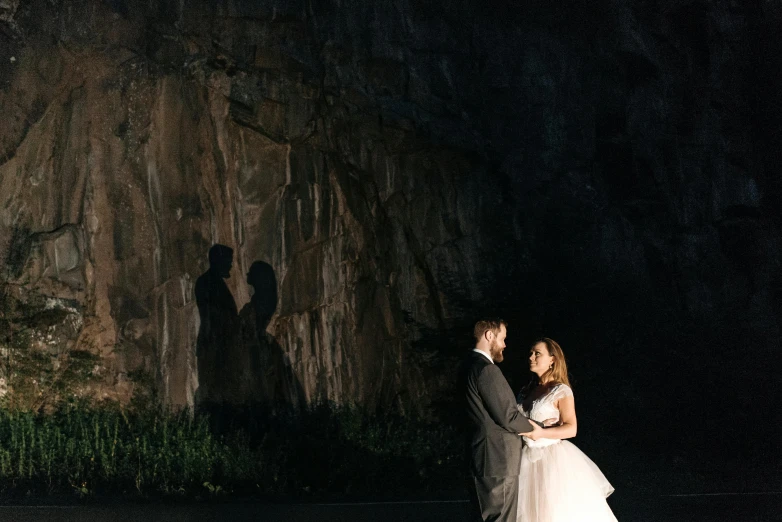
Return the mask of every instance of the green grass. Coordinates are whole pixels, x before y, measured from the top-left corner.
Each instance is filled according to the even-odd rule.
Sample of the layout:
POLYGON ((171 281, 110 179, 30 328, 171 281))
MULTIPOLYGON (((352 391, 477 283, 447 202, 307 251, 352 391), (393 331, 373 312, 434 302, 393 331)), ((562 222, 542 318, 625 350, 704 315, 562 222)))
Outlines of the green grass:
MULTIPOLYGON (((18 412, 0 411, 0 483, 4 489, 24 489, 39 493, 71 491, 86 495, 98 491, 111 491, 144 493, 157 492, 194 491, 214 476, 213 470, 219 466, 233 466, 233 462, 252 455, 248 446, 240 444, 227 444, 212 438, 205 420, 191 420, 187 416, 158 413, 128 414, 114 408, 88 410, 68 408, 49 415, 18 412)), ((234 479, 245 480, 247 465, 235 466, 234 479)))
POLYGON ((295 418, 254 425, 253 430, 225 429, 218 436, 211 431, 209 419, 151 409, 126 411, 116 406, 91 407, 70 404, 51 414, 0 409, 0 498, 23 494, 37 496, 71 494, 82 497, 95 495, 200 497, 269 495, 302 496, 325 494, 391 495, 439 491, 460 484, 459 436, 449 427, 402 417, 370 415, 352 407, 321 406, 295 418))

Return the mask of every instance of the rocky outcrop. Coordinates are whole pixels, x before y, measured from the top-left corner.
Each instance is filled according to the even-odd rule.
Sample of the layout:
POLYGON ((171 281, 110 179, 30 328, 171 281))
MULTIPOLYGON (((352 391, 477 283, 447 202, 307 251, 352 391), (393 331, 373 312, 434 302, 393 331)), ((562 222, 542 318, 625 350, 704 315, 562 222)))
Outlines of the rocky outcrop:
POLYGON ((200 323, 193 285, 208 268, 207 250, 216 243, 234 248, 233 270, 226 281, 239 311, 251 302, 245 275, 256 260, 270 264, 278 285, 278 302, 267 329, 307 404, 326 400, 408 408, 447 394, 451 369, 476 314, 499 313, 512 321, 520 337, 546 328, 575 339, 586 325, 613 324, 588 339, 598 343, 644 323, 651 332, 671 316, 683 324, 725 324, 771 346, 779 340, 780 185, 776 177, 781 99, 778 90, 763 87, 779 67, 778 11, 728 2, 597 2, 585 7, 530 2, 449 3, 447 9, 414 0, 371 2, 141 2, 117 0, 74 3, 43 1, 0 3, 0 234, 6 285, 21 302, 46 296, 66 302, 80 322, 68 345, 101 358, 103 391, 122 401, 133 393, 127 377, 142 369, 151 373, 166 404, 192 405, 199 386, 196 346, 200 323), (747 58, 756 41, 763 41, 768 56, 747 58))

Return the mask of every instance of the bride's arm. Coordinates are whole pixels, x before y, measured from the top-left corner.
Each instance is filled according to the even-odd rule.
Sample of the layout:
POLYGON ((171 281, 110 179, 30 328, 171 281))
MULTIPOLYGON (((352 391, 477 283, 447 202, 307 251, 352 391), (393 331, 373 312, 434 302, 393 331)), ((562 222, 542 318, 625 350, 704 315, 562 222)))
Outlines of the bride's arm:
POLYGON ((558 426, 545 428, 542 437, 549 439, 566 439, 575 437, 577 432, 577 422, 575 410, 574 399, 572 395, 559 398, 557 405, 560 412, 560 418, 561 422, 558 426))

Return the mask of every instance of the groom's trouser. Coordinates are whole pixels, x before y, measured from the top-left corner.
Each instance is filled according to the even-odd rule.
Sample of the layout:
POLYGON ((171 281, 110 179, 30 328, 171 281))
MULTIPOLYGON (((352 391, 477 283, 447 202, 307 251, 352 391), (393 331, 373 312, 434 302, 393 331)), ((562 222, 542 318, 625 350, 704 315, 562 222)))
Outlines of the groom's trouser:
POLYGON ((517 516, 519 485, 519 476, 510 476, 508 477, 473 477, 475 492, 481 517, 484 522, 517 522, 517 516))

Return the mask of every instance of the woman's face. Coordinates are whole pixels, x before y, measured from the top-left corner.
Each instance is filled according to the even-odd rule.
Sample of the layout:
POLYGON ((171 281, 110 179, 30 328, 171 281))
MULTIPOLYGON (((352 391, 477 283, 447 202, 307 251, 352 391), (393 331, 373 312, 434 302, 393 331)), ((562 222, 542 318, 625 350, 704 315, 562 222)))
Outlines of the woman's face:
POLYGON ((533 346, 530 352, 529 362, 531 371, 535 373, 540 377, 549 370, 555 358, 549 354, 548 349, 545 343, 541 342, 533 346))

